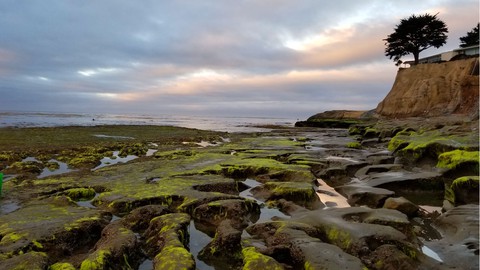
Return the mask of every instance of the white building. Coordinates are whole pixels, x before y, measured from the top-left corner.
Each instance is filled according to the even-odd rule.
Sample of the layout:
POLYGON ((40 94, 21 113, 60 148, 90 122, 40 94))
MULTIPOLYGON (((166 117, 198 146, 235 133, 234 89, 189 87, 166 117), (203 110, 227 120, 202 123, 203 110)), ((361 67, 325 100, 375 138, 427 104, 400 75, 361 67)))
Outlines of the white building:
MULTIPOLYGON (((419 59, 419 64, 428 63, 434 63, 446 61, 450 61, 453 58, 460 55, 470 56, 479 55, 479 45, 475 45, 473 46, 466 47, 464 48, 460 48, 450 51, 426 57, 419 59)), ((413 65, 415 61, 405 61, 404 64, 409 65, 413 65)))

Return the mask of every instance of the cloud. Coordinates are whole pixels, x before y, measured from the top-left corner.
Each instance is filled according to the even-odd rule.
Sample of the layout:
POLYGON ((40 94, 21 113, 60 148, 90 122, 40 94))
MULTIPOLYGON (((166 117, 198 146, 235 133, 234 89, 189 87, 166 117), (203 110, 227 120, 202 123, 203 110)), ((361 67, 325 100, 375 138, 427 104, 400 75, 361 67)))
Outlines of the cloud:
POLYGON ((314 0, 296 1, 279 0, 209 1, 161 1, 147 0, 140 3, 125 0, 111 1, 67 1, 56 0, 25 2, 11 0, 0 2, 2 34, 0 38, 0 93, 5 104, 2 109, 63 111, 124 112, 242 115, 288 115, 301 118, 322 110, 347 108, 366 109, 374 108, 390 89, 396 72, 393 62, 383 55, 384 47, 382 39, 392 32, 399 20, 412 14, 440 11, 439 18, 445 20, 450 30, 449 42, 445 48, 457 48, 459 38, 472 28, 478 20, 478 2, 473 0, 419 1, 404 1, 388 2, 377 0, 358 1, 342 0, 323 2, 314 0))

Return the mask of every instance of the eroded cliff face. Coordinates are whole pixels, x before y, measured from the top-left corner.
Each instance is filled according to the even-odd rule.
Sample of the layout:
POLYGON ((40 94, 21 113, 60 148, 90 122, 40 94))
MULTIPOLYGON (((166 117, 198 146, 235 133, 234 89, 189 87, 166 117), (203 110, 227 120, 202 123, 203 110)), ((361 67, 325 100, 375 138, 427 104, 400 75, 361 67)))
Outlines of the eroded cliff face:
POLYGON ((408 68, 401 68, 398 72, 392 89, 382 102, 377 106, 376 111, 381 116, 396 118, 411 117, 416 117, 421 116, 426 117, 443 116, 453 114, 462 114, 471 117, 478 117, 479 103, 479 91, 478 58, 470 58, 461 60, 440 63, 426 64, 422 64, 408 68))

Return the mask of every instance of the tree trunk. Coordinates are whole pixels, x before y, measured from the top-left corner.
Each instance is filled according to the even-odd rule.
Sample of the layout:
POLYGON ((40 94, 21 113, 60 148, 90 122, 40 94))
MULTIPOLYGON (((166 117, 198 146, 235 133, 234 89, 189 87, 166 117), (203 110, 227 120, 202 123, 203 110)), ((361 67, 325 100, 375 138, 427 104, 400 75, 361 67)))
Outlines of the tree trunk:
POLYGON ((417 65, 419 61, 419 52, 417 51, 415 52, 413 52, 414 60, 414 64, 417 65))

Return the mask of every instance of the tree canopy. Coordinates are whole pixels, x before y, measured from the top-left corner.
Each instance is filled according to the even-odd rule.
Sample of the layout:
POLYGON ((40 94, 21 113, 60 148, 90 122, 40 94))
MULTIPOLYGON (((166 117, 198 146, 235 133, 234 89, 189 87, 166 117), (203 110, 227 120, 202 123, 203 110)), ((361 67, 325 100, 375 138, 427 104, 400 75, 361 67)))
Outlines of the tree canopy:
POLYGON ((478 23, 477 26, 472 29, 472 31, 467 32, 466 36, 460 37, 460 47, 464 48, 467 47, 480 44, 479 43, 479 29, 480 23, 478 23))
POLYGON ((386 47, 385 51, 385 55, 394 60, 397 64, 397 65, 401 63, 401 57, 409 54, 413 54, 416 65, 418 63, 420 51, 421 52, 431 47, 438 48, 446 44, 448 29, 445 23, 437 18, 437 14, 433 15, 427 14, 423 15, 413 15, 407 18, 402 19, 398 25, 394 28, 394 32, 384 39, 386 47))

